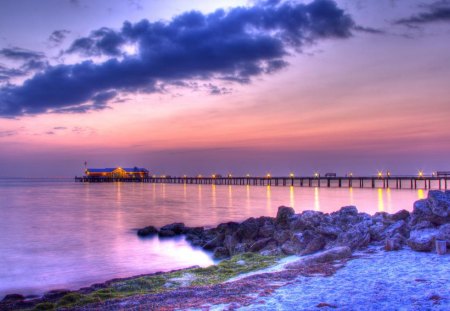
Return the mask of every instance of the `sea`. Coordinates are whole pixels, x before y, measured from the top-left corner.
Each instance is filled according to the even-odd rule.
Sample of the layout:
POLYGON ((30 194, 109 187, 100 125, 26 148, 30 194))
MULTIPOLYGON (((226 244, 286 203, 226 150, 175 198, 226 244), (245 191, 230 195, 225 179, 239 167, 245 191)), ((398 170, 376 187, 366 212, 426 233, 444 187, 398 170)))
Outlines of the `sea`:
POLYGON ((298 212, 313 210, 328 213, 338 210, 341 206, 356 205, 359 211, 371 214, 383 211, 392 213, 402 209, 412 210, 413 202, 426 196, 425 190, 393 189, 326 188, 311 187, 200 185, 132 183, 81 183, 68 179, 0 179, 0 299, 8 293, 18 293, 26 295, 41 295, 48 290, 59 289, 76 289, 111 279, 195 266, 207 266, 215 263, 212 254, 190 245, 183 237, 173 238, 139 238, 135 230, 150 225, 158 227, 175 222, 183 222, 188 226, 214 226, 225 221, 242 221, 250 217, 275 216, 279 205, 290 206, 298 212))

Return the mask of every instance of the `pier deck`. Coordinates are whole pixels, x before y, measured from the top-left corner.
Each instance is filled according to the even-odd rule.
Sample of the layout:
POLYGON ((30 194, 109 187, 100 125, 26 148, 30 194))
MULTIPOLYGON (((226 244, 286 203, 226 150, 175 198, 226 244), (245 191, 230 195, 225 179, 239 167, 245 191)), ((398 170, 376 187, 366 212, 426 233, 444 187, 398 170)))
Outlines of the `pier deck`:
POLYGON ((197 184, 228 185, 276 186, 313 187, 344 188, 383 188, 406 189, 434 189, 447 190, 449 185, 450 176, 437 177, 435 176, 424 176, 420 177, 414 176, 401 176, 379 177, 370 176, 366 177, 267 177, 170 177, 157 177, 135 178, 92 178, 84 176, 85 177, 75 177, 75 181, 80 182, 98 183, 107 182, 132 182, 155 183, 180 184, 197 184))

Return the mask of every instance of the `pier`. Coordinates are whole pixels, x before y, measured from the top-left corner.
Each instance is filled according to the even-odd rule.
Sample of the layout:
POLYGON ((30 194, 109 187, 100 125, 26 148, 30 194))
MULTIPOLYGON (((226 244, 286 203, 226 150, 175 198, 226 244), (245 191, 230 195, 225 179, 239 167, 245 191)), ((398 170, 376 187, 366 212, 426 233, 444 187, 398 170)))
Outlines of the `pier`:
POLYGON ((75 181, 80 182, 98 183, 111 182, 130 182, 153 183, 178 184, 217 185, 240 185, 263 186, 282 186, 305 187, 349 188, 364 188, 419 189, 432 189, 447 190, 450 184, 450 175, 438 176, 372 176, 360 177, 356 176, 334 177, 309 176, 301 177, 252 177, 248 176, 242 177, 207 177, 199 176, 195 177, 183 176, 179 177, 165 176, 152 176, 141 178, 120 178, 98 177, 75 177, 75 181))

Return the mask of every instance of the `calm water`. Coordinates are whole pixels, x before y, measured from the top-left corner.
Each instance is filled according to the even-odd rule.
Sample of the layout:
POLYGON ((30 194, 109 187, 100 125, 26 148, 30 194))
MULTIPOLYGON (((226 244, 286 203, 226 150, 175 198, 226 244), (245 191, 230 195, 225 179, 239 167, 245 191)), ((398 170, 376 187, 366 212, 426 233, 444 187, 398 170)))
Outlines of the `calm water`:
POLYGON ((359 210, 372 214, 378 211, 394 212, 401 209, 411 210, 413 202, 426 194, 421 190, 342 189, 277 187, 143 184, 137 183, 83 184, 69 181, 31 180, 0 180, 0 297, 7 293, 41 294, 46 290, 58 288, 74 289, 113 278, 169 270, 195 265, 207 266, 213 263, 210 255, 188 245, 183 238, 161 240, 157 238, 143 239, 137 237, 135 229, 149 225, 160 226, 180 220, 190 226, 212 225, 231 220, 240 221, 252 216, 274 216, 279 205, 293 206, 297 212, 308 209, 332 212, 345 205, 356 205, 359 210))

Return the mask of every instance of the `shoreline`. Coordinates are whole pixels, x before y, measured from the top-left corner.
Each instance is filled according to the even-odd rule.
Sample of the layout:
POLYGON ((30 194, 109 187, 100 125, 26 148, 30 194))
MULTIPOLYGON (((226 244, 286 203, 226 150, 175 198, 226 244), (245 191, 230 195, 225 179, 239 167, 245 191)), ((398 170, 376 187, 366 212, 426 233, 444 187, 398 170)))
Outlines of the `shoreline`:
MULTIPOLYGON (((380 213, 371 216, 357 211, 355 207, 343 207, 339 211, 329 214, 311 211, 296 214, 292 208, 280 207, 276 217, 250 218, 240 223, 230 222, 208 229, 201 227, 190 228, 181 223, 170 224, 158 229, 150 226, 139 232, 140 235, 157 235, 168 237, 184 234, 192 244, 214 252, 217 258, 229 258, 218 264, 205 268, 192 267, 168 272, 160 272, 110 280, 74 291, 59 290, 47 292, 42 298, 26 300, 20 295, 7 295, 0 304, 1 309, 10 310, 21 308, 37 308, 41 310, 60 308, 89 309, 90 305, 99 308, 114 306, 117 301, 129 302, 137 300, 141 303, 149 303, 154 299, 174 299, 179 294, 194 289, 200 292, 222 288, 228 288, 227 281, 238 284, 249 282, 256 276, 251 273, 274 265, 283 258, 290 256, 300 262, 283 272, 263 273, 267 279, 287 279, 292 282, 296 277, 302 274, 313 276, 313 272, 332 275, 357 253, 364 249, 383 248, 388 251, 407 249, 423 252, 434 252, 438 241, 443 241, 446 249, 450 243, 450 192, 429 191, 428 198, 415 202, 412 214, 404 210, 394 214, 380 213), (229 281, 242 273, 250 273, 249 280, 241 279, 229 281), (337 252, 344 252, 337 257, 332 256, 326 260, 317 259, 337 252), (307 258, 316 258, 310 262, 306 264, 307 258)), ((270 295, 275 289, 269 286, 266 294, 270 295)), ((203 300, 197 297, 197 305, 203 300)), ((127 309, 136 307, 126 305, 127 309)), ((246 298, 241 297, 244 304, 246 298)), ((196 292, 191 292, 193 298, 196 292)))

